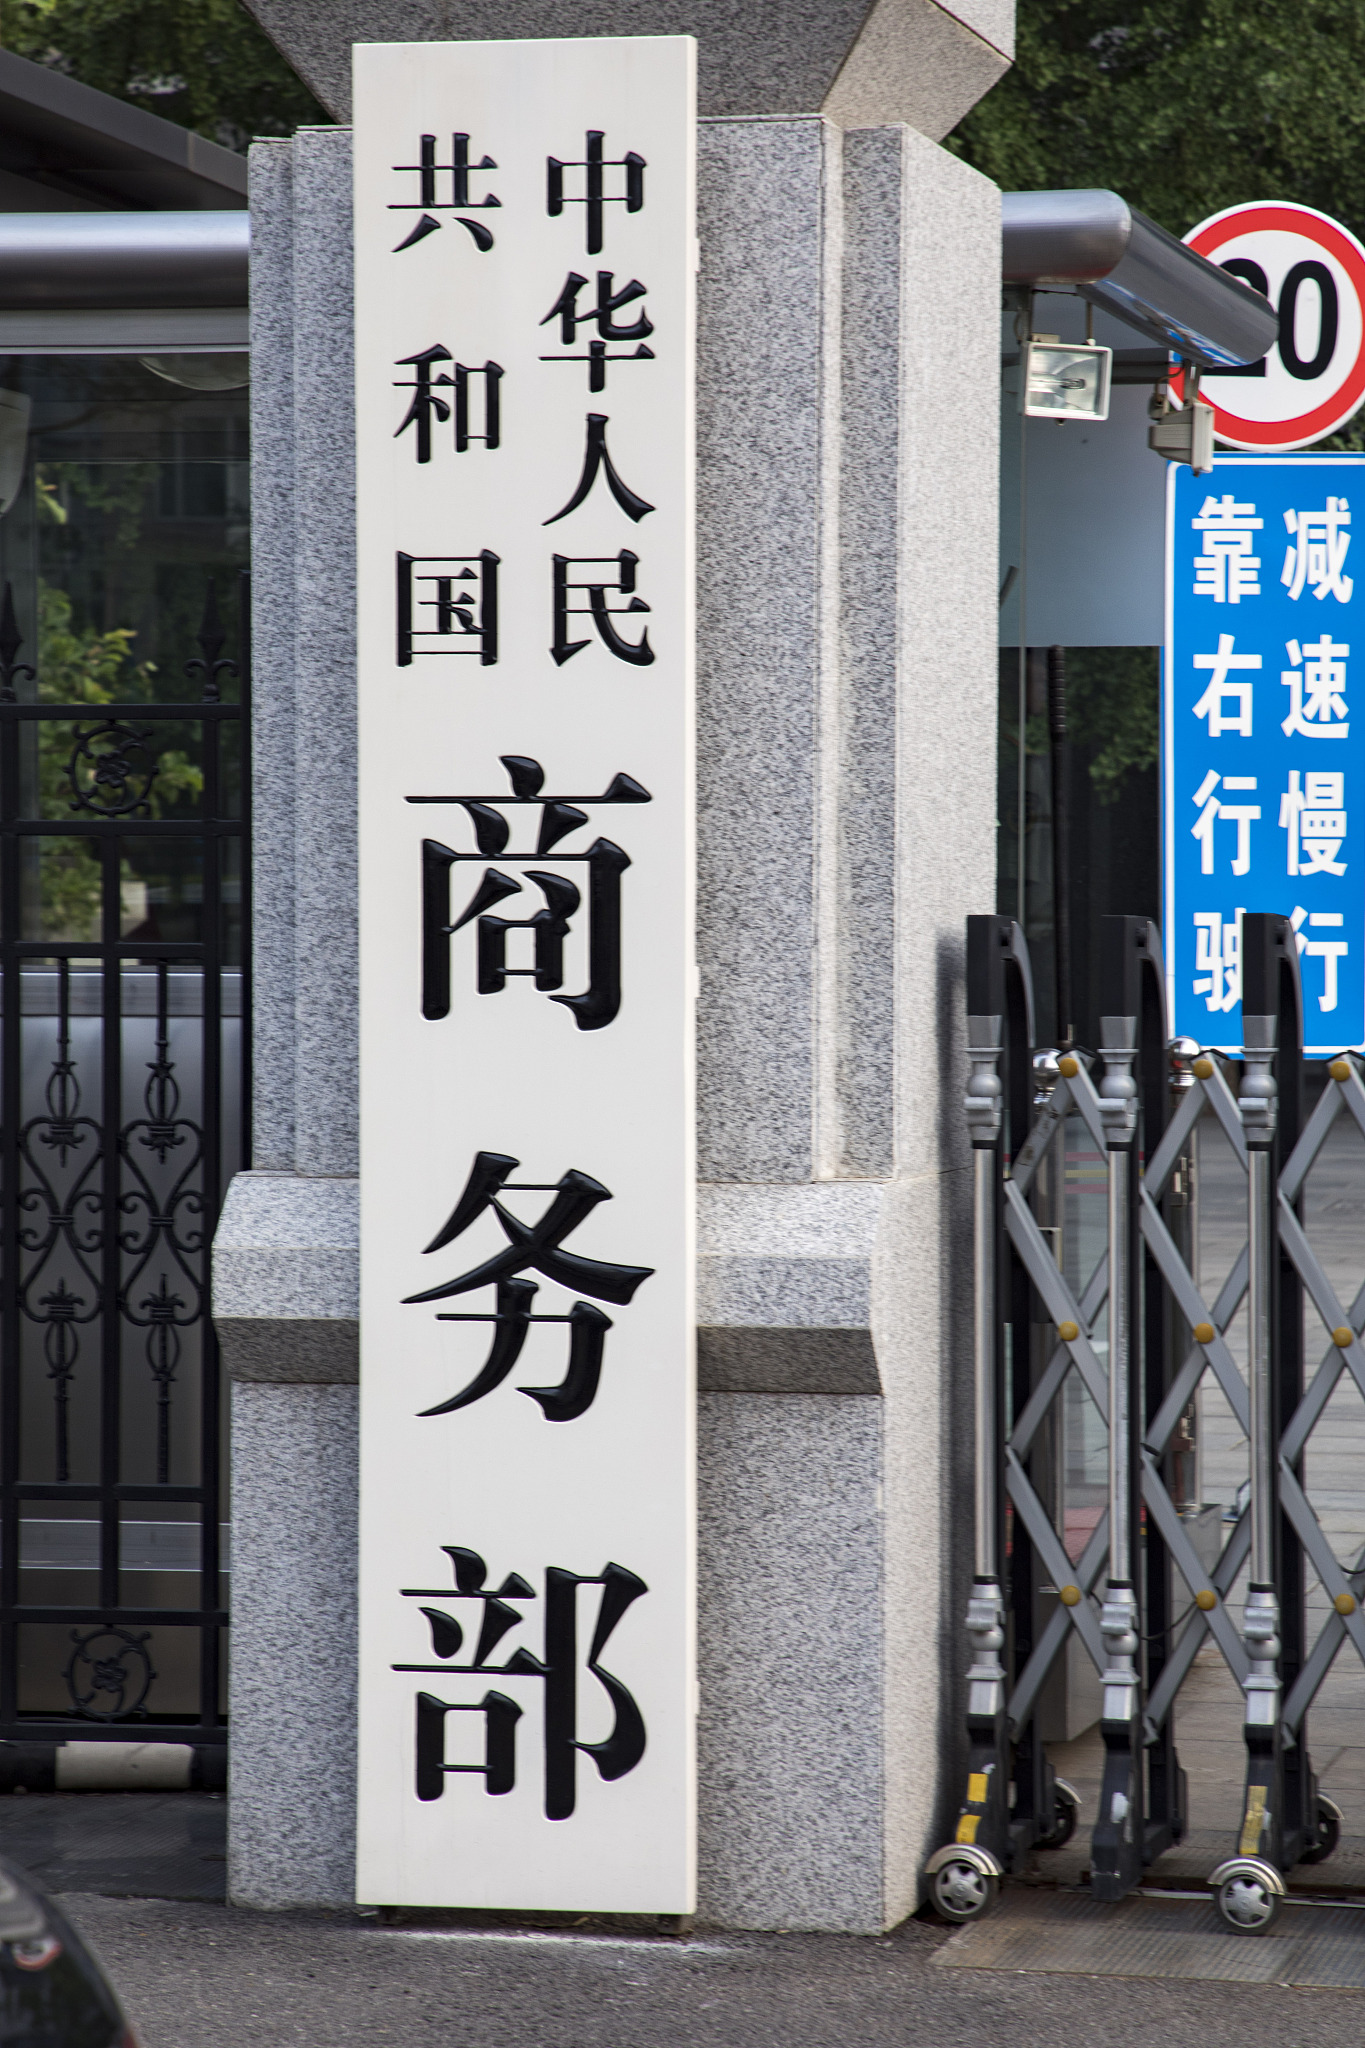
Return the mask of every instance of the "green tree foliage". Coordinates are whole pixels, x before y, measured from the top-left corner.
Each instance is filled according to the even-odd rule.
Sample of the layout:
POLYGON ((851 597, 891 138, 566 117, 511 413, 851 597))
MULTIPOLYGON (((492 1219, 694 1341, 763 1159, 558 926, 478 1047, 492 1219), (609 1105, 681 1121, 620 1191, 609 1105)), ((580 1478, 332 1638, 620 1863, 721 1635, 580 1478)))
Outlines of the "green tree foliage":
MULTIPOLYGON (((948 138, 946 146, 1007 190, 1109 187, 1177 236, 1225 206, 1262 199, 1294 200, 1324 210, 1365 240, 1365 4, 1358 0, 1033 0, 1019 0, 1017 63, 948 138)), ((1113 803, 1125 794, 1131 773, 1152 770, 1158 757, 1157 665, 1153 651, 1096 648, 1068 654, 1074 736, 1091 754, 1089 773, 1099 802, 1113 803)), ((1365 448, 1364 411, 1320 447, 1333 450, 1365 448)), ((1044 724, 1030 720, 1027 751, 1047 752, 1044 724)))
POLYGON ((1357 0, 1068 0, 1020 0, 1017 63, 950 136, 947 146, 1008 190, 1108 186, 1178 236, 1224 205, 1275 197, 1319 207, 1365 238, 1365 7, 1357 0))
POLYGON ((253 136, 286 135, 302 124, 328 122, 328 117, 238 0, 0 0, 0 45, 18 55, 50 66, 85 84, 174 121, 228 147, 243 150, 253 136))

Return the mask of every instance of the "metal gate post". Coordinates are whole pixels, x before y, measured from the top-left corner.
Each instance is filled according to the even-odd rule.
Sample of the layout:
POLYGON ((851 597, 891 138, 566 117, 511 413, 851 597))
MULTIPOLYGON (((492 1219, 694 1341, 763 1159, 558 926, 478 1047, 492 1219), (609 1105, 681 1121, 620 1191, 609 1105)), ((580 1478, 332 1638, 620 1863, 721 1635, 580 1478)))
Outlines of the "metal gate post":
POLYGON ((1157 1106, 1153 1143, 1160 1132, 1165 1060, 1163 995, 1157 935, 1145 919, 1109 916, 1103 922, 1101 1056, 1105 1069, 1098 1094, 1106 1144, 1109 1335, 1108 1374, 1109 1396, 1108 1468, 1109 1568, 1100 1624, 1108 1656, 1102 1679, 1101 1731, 1105 1752, 1099 1810, 1092 1838, 1091 1885, 1096 1898, 1119 1900, 1138 1883, 1144 1864, 1173 1838, 1169 1814, 1149 1842, 1144 1784, 1139 1536, 1135 1518, 1139 1500, 1138 1435, 1143 1416, 1144 1371, 1142 1302, 1143 1262, 1138 1223, 1140 1109, 1157 1106))
MULTIPOLYGON (((973 1155, 974 1257, 974 1578, 965 1624, 970 1660, 967 1675, 968 1762, 965 1789, 953 1841, 930 1858, 927 1871, 936 1908, 953 1921, 974 1918, 992 1902, 1002 1874, 1043 1829, 1056 1825, 1049 1796, 1041 1826, 1012 1815, 1010 1730, 1006 1709, 1006 1613, 1002 1580, 1004 1392, 999 1356, 1003 1301, 998 1255, 1002 1234, 1004 1162, 1027 1130, 1031 1085, 1032 996, 1026 945, 1017 924, 1002 916, 968 918, 967 974, 969 1082, 964 1107, 973 1155)), ((1016 1802, 1026 1817, 1040 1812, 1042 1804, 1026 1796, 1016 1802)), ((1037 1767, 1050 1775, 1038 1745, 1037 1767)))
POLYGON ((1298 1139, 1302 1027, 1297 951, 1290 921, 1274 913, 1245 916, 1242 937, 1244 1074, 1238 1099, 1248 1153, 1248 1332, 1250 1557, 1243 1634, 1249 1669, 1244 1684, 1247 1763, 1243 1816, 1235 1856, 1219 1865, 1211 1877, 1224 1919, 1236 1932, 1259 1933, 1272 1922, 1285 1891, 1282 1873, 1317 1844, 1317 1792, 1303 1739, 1287 1755, 1282 1679, 1295 1676, 1303 1658, 1305 1590, 1302 1547, 1281 1511, 1278 1439, 1302 1395, 1302 1304, 1297 1275, 1282 1257, 1278 1213, 1278 1166, 1298 1139), (1287 1634, 1292 1670, 1281 1671, 1287 1634))

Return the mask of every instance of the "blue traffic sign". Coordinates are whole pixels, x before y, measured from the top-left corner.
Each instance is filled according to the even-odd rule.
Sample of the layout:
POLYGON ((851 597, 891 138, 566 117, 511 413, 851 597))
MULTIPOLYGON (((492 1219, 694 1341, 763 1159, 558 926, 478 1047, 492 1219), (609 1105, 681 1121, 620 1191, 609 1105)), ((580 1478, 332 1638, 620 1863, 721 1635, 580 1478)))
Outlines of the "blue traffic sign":
POLYGON ((1354 684, 1357 666, 1365 677, 1365 541, 1353 546, 1352 500, 1365 527, 1365 488, 1357 495, 1352 480, 1365 455, 1219 456, 1209 474, 1173 464, 1168 473, 1165 647, 1162 726, 1163 906, 1173 1032, 1231 1052, 1241 1052, 1240 922, 1247 911, 1277 911, 1291 917, 1298 943, 1304 996, 1305 1050, 1314 1057, 1365 1044, 1365 687, 1354 684))

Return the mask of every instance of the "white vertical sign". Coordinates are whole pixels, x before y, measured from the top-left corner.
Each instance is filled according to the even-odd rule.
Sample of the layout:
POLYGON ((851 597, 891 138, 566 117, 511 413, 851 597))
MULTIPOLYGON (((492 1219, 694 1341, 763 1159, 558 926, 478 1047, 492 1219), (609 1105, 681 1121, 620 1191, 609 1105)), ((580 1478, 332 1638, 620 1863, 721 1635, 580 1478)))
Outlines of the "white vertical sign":
POLYGON ((694 1903, 692 1156, 694 42, 673 37, 357 46, 354 59, 360 794, 362 1259, 359 1898, 380 1904, 687 1913, 694 1903))

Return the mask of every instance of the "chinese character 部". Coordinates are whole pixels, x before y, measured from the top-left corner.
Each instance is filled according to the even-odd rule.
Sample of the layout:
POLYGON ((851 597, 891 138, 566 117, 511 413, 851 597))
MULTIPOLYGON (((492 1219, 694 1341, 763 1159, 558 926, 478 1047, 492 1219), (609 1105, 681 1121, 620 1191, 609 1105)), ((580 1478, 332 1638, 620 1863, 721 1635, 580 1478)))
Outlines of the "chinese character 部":
MULTIPOLYGON (((459 1677, 532 1679, 543 1682, 544 1812, 549 1821, 567 1820, 575 1813, 577 1755, 590 1756, 602 1780, 610 1784, 628 1775, 643 1759, 647 1738, 643 1714, 627 1686, 599 1662, 610 1638, 631 1606, 650 1589, 641 1577, 610 1561, 594 1576, 553 1567, 546 1568, 541 1654, 519 1644, 501 1664, 489 1661, 503 1639, 528 1620, 521 1609, 538 1595, 519 1573, 509 1573, 495 1592, 486 1588, 487 1567, 482 1555, 464 1546, 442 1546, 454 1572, 454 1587, 401 1589, 403 1599, 442 1602, 441 1608, 422 1605, 437 1662, 396 1662, 394 1671, 443 1677, 448 1691, 459 1677), (585 1666, 612 1703, 613 1725, 605 1739, 591 1744, 578 1738, 579 1627, 578 1598, 582 1587, 601 1588, 585 1666), (444 1610, 478 1603, 478 1634, 470 1662, 456 1662, 467 1632, 456 1614, 444 1610)), ((422 1690, 416 1699, 415 1792, 420 1801, 442 1798, 449 1775, 482 1776, 486 1794, 502 1796, 515 1788, 517 1728, 523 1710, 509 1695, 491 1687, 478 1700, 448 1701, 422 1690), (484 1761, 475 1765, 446 1762, 447 1717, 468 1712, 484 1716, 484 1761)))

